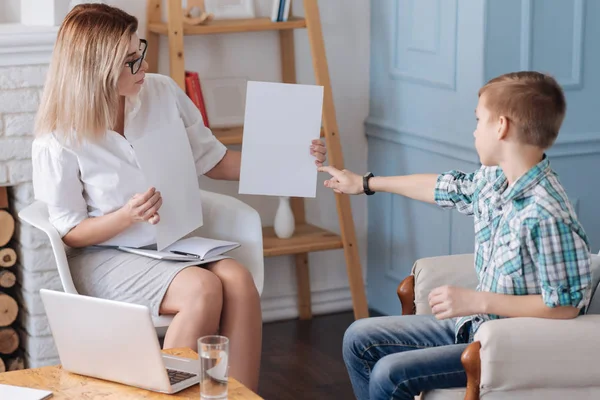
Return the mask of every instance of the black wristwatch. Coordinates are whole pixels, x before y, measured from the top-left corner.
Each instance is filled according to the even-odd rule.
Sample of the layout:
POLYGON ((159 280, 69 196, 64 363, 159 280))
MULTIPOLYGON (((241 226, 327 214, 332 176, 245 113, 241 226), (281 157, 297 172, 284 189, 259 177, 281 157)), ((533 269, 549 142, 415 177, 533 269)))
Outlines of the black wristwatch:
POLYGON ((364 193, 367 195, 371 195, 375 194, 375 192, 370 190, 369 185, 369 179, 373 177, 374 176, 373 173, 369 172, 363 176, 363 185, 364 193))

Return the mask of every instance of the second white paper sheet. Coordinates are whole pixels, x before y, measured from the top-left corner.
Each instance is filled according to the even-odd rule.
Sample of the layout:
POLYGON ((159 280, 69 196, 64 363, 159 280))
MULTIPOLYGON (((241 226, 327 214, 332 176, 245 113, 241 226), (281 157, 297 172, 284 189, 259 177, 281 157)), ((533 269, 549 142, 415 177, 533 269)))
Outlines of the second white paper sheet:
POLYGON ((299 197, 316 197, 317 169, 314 156, 310 154, 311 141, 320 137, 323 97, 323 86, 249 81, 247 88, 246 105, 243 137, 239 194, 246 194, 299 197))
POLYGON ((156 226, 157 249, 160 251, 194 230, 202 226, 203 222, 200 191, 198 183, 193 155, 183 122, 179 120, 178 125, 161 128, 169 130, 166 132, 156 129, 145 132, 144 136, 132 143, 139 164, 149 185, 154 186, 161 194, 163 203, 158 212, 160 216, 160 221, 156 226))

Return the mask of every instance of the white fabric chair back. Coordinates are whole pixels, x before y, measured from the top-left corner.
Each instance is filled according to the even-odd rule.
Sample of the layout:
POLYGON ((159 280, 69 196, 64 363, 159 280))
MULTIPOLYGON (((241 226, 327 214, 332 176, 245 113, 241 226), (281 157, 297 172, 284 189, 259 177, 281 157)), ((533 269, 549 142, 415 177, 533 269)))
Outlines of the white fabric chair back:
MULTIPOLYGON (((252 275, 258 292, 262 294, 264 278, 264 265, 262 235, 262 227, 259 214, 251 207, 233 197, 210 192, 202 191, 203 226, 192 234, 210 237, 216 239, 235 241, 242 245, 230 253, 234 258, 248 268, 252 275)), ((69 267, 63 241, 56 230, 49 221, 49 216, 46 205, 40 201, 36 201, 19 212, 18 216, 22 220, 43 231, 49 237, 63 289, 67 293, 78 294, 74 284, 69 267)), ((174 316, 164 316, 153 317, 154 327, 161 328, 168 327, 174 316)))

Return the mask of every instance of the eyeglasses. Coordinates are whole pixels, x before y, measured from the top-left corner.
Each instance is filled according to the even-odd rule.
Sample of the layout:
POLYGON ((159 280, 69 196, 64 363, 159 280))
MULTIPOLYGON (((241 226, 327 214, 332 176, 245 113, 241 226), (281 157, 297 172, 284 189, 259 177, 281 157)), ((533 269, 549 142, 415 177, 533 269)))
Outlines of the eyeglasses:
POLYGON ((143 61, 145 57, 147 48, 147 41, 143 39, 140 39, 140 40, 142 55, 138 58, 134 60, 126 62, 125 65, 129 67, 130 67, 132 74, 136 74, 140 69, 143 61))

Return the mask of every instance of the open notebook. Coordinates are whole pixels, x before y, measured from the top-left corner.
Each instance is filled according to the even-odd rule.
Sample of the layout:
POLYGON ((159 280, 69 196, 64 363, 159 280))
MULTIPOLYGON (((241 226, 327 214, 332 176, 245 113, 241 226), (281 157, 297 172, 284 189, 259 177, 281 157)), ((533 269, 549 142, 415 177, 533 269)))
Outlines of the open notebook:
POLYGON ((157 251, 155 246, 139 248, 120 246, 117 249, 135 254, 162 260, 185 261, 206 261, 217 258, 241 245, 239 243, 205 238, 201 237, 191 237, 179 240, 161 251, 157 251))

